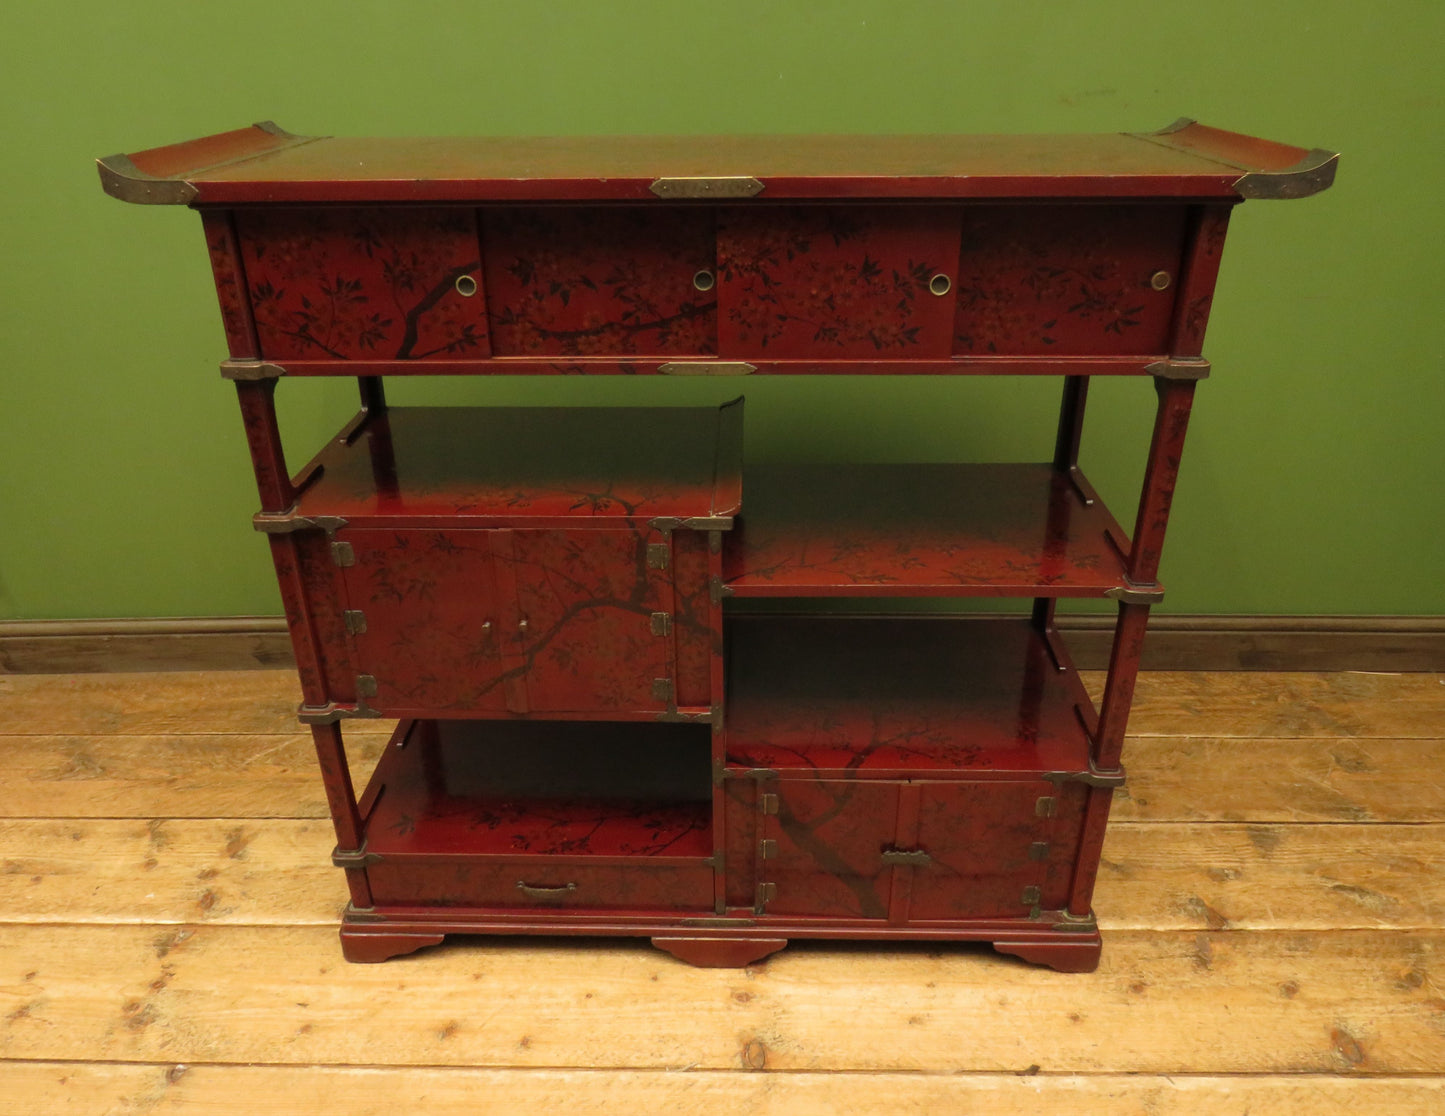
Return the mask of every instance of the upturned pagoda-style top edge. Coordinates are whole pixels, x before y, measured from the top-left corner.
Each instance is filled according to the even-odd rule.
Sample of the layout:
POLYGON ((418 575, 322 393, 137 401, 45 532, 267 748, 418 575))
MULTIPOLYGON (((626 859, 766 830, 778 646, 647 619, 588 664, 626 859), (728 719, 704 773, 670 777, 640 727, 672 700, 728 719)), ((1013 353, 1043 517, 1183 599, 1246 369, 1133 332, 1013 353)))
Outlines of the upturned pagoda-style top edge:
POLYGON ((886 136, 821 135, 492 138, 354 138, 297 136, 270 123, 97 161, 103 186, 111 195, 133 203, 208 205, 550 201, 632 201, 668 199, 1023 199, 1190 198, 1228 200, 1303 197, 1332 184, 1338 156, 1329 150, 1300 148, 1201 125, 1186 118, 1156 132, 1084 135, 886 136))

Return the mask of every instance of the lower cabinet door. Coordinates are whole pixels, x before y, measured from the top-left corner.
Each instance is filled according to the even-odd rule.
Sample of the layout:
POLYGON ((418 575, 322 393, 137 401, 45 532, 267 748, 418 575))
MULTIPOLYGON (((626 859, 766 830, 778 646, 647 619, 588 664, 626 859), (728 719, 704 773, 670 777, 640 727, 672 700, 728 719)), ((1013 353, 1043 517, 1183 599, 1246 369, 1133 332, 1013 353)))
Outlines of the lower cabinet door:
POLYGON ((881 855, 893 842, 899 784, 893 782, 831 779, 784 779, 765 785, 769 794, 776 787, 776 814, 770 802, 765 813, 758 871, 765 888, 765 912, 769 915, 820 916, 887 919, 891 900, 892 871, 881 855))
POLYGON ((1053 794, 1052 784, 1042 780, 919 783, 917 848, 927 855, 914 866, 908 915, 910 922, 1024 916, 1037 904, 1049 857, 1049 819, 1039 816, 1038 800, 1053 794))

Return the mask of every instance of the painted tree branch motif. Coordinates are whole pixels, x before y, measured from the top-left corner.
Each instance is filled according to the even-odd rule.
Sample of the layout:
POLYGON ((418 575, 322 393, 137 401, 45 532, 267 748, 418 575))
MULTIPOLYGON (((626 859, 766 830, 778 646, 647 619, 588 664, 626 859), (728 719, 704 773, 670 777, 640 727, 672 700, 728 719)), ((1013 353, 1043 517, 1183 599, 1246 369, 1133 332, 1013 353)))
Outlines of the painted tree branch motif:
POLYGON ((494 210, 484 214, 485 267, 493 351, 507 355, 582 355, 606 353, 698 354, 716 351, 716 301, 694 285, 694 275, 713 269, 712 216, 695 210, 664 209, 648 210, 570 208, 494 210))
POLYGON ((390 210, 341 208, 313 210, 238 210, 237 224, 256 326, 264 355, 272 359, 417 359, 466 353, 487 354, 486 326, 481 293, 467 297, 457 290, 457 280, 481 273, 473 211, 436 208, 390 210))

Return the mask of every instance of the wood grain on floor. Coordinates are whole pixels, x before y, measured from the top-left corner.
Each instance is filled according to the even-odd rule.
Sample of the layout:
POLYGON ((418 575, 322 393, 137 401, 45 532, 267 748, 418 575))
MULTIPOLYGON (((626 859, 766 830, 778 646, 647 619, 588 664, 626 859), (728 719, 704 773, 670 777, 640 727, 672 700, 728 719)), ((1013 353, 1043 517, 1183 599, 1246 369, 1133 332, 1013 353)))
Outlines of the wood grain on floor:
MULTIPOLYGON (((1095 899, 1106 947, 1098 973, 1066 976, 971 946, 800 943, 748 970, 691 969, 639 941, 465 938, 375 967, 342 962, 334 925, 345 898, 309 740, 294 724, 295 677, 284 671, 0 677, 0 927, 0 1089, 11 1112, 399 1113, 712 1112, 797 1116, 835 1112, 1020 1114, 1058 1105, 1076 1114, 1396 1114, 1445 1112, 1445 676, 1433 675, 1162 673, 1142 674, 1126 759, 1130 783, 1117 800, 1095 899)), ((371 721, 350 740, 359 783, 384 745, 386 725, 371 721)))

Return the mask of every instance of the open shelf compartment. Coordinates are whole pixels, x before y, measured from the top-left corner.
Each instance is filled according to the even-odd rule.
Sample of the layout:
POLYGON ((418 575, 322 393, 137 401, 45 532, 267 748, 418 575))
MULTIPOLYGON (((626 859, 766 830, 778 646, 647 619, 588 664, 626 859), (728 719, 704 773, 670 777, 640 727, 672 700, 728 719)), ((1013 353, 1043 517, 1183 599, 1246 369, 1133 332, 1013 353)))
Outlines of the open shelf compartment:
POLYGON ((1126 586, 1127 535, 1081 477, 1045 464, 869 464, 749 466, 745 473, 745 513, 724 543, 724 592, 733 597, 1103 597, 1126 586))
POLYGON ((987 779, 1089 770, 1094 706, 1055 638, 1037 631, 1028 619, 925 616, 900 617, 738 614, 729 617, 726 759, 729 767, 877 778, 987 779))

